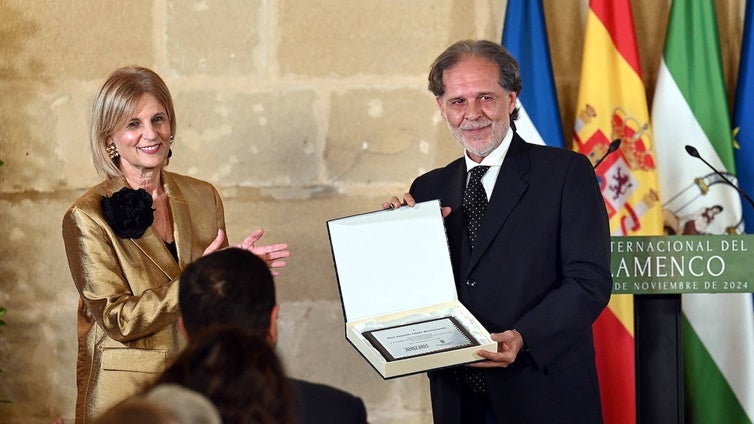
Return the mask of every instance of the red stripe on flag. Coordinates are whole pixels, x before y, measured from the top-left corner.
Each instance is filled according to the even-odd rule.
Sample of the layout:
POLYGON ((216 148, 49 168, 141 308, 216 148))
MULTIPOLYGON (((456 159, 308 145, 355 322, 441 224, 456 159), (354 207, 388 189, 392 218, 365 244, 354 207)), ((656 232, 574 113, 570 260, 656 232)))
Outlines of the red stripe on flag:
POLYGON ((595 343, 597 371, 600 382, 600 389, 602 400, 604 422, 614 424, 619 423, 636 424, 635 397, 635 387, 634 372, 635 368, 634 349, 634 339, 610 308, 606 308, 597 319, 593 325, 595 343))
POLYGON ((606 28, 616 48, 621 55, 634 70, 640 78, 642 77, 635 35, 633 27, 624 23, 629 22, 633 22, 633 18, 629 1, 601 0, 590 0, 590 8, 606 28))

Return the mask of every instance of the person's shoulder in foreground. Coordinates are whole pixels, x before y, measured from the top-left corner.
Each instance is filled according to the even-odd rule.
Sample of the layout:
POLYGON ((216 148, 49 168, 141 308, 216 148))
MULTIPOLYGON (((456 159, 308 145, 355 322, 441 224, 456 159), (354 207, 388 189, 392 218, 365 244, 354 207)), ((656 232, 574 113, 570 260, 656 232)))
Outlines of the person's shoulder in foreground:
POLYGON ((153 387, 144 394, 143 398, 160 405, 170 410, 175 416, 181 424, 221 424, 222 420, 219 412, 209 399, 203 395, 178 384, 163 383, 153 387))
POLYGON ((310 424, 330 422, 367 424, 367 413, 362 399, 344 391, 331 386, 294 379, 290 379, 298 398, 298 410, 301 424, 310 424))

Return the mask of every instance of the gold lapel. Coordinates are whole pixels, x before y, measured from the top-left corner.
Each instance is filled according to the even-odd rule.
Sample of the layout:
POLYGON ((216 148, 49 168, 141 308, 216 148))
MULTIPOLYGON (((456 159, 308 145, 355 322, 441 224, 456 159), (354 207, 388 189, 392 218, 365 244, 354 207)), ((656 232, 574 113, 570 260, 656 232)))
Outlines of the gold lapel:
POLYGON ((178 278, 181 269, 170 253, 162 239, 156 231, 150 226, 142 237, 138 239, 130 239, 141 252, 145 256, 161 270, 163 274, 167 277, 168 281, 178 278))
POLYGON ((171 174, 163 171, 162 175, 164 187, 168 196, 174 227, 174 234, 178 255, 180 269, 184 269, 192 260, 192 231, 189 206, 180 189, 175 183, 171 174))

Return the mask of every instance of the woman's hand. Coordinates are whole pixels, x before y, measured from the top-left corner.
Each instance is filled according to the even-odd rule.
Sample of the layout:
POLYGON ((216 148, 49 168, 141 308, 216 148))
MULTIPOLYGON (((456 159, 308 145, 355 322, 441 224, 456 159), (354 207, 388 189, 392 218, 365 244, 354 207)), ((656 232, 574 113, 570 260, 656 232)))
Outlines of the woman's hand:
MULTIPOLYGON (((251 233, 240 243, 233 246, 247 250, 253 253, 265 261, 271 269, 273 276, 279 275, 273 268, 281 268, 287 265, 286 261, 279 260, 290 256, 290 251, 288 251, 288 245, 284 243, 265 246, 257 246, 256 242, 261 239, 264 233, 263 229, 259 228, 251 233)), ((220 248, 225 240, 225 232, 220 228, 216 237, 210 245, 204 250, 203 255, 204 256, 216 251, 220 248)))
POLYGON ((225 239, 225 234, 222 229, 218 229, 218 232, 216 237, 210 245, 203 251, 203 257, 213 252, 218 250, 222 245, 225 239))
POLYGON ((271 269, 273 276, 277 276, 279 274, 273 269, 285 267, 287 263, 280 259, 289 257, 290 255, 287 244, 283 243, 264 246, 259 246, 255 245, 258 240, 260 240, 264 233, 263 228, 258 228, 247 236, 237 247, 250 251, 265 261, 271 269))

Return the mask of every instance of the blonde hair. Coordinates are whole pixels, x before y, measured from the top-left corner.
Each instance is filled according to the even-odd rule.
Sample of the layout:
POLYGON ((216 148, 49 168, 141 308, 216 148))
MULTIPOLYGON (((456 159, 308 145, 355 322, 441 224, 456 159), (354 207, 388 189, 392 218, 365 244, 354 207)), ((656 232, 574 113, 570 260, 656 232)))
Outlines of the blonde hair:
POLYGON ((130 66, 117 69, 111 73, 100 89, 93 102, 90 132, 90 144, 94 165, 99 175, 109 180, 122 176, 116 160, 111 159, 106 150, 107 139, 132 116, 140 98, 147 93, 153 95, 167 111, 172 136, 176 133, 176 122, 173 101, 170 93, 165 83, 159 75, 150 69, 134 66, 130 66))

